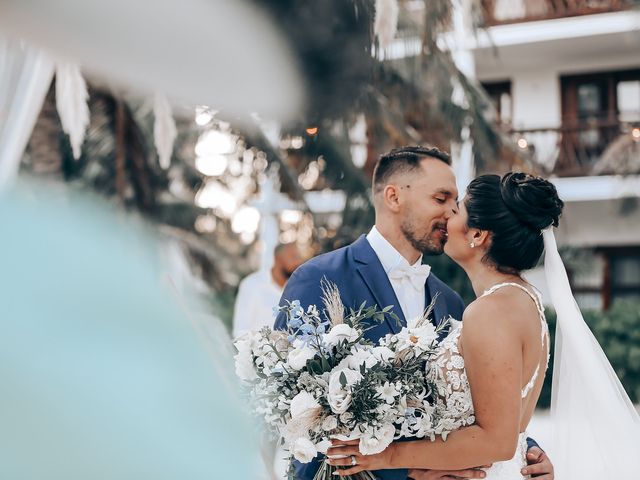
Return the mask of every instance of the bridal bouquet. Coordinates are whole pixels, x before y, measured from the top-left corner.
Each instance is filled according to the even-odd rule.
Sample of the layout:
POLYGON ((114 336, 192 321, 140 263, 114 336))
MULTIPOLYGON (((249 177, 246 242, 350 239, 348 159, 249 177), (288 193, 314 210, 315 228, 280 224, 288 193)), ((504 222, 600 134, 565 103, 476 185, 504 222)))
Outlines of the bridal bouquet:
MULTIPOLYGON (((304 310, 296 300, 281 308, 288 316, 289 331, 274 331, 268 327, 249 333, 237 341, 236 371, 246 388, 255 412, 265 421, 271 432, 280 437, 293 458, 307 464, 330 446, 332 438, 358 439, 361 454, 374 454, 383 451, 395 438, 435 438, 435 434, 446 434, 438 420, 438 412, 431 399, 432 389, 424 369, 435 350, 438 336, 445 323, 436 328, 427 319, 431 306, 422 318, 411 321, 398 334, 388 335, 375 345, 363 336, 373 322, 383 321, 387 315, 398 321, 389 306, 382 309, 360 307, 346 313, 335 285, 324 284, 323 312, 313 305, 304 310)), ((323 461, 314 479, 319 480, 332 479, 335 468, 323 461)), ((371 473, 363 472, 351 477, 355 479, 375 479, 371 473)))

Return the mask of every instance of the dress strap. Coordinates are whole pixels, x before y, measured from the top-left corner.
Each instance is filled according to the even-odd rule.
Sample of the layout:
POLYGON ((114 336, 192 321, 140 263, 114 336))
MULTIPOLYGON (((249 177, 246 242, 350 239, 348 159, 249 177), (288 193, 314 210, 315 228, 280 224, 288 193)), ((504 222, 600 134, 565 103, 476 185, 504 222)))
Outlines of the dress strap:
MULTIPOLYGON (((548 335, 548 330, 540 293, 534 288, 534 293, 525 287, 515 282, 506 282, 504 283, 496 284, 485 291, 481 296, 482 297, 489 295, 506 286, 513 286, 525 292, 534 302, 538 311, 539 317, 541 324, 541 345, 544 345, 545 339, 548 335)), ((531 378, 521 391, 523 400, 534 386, 540 371, 540 364, 538 364, 531 378)), ((547 342, 547 366, 550 352, 550 346, 547 342)))
MULTIPOLYGON (((494 285, 485 291, 481 296, 482 297, 489 295, 501 288, 508 286, 516 287, 526 293, 533 301, 536 306, 542 325, 546 325, 546 320, 544 314, 544 307, 543 307, 540 293, 535 289, 533 293, 525 287, 517 283, 513 282, 507 282, 494 285)), ((543 330, 541 337, 542 344, 544 342, 544 336, 545 332, 543 330)))

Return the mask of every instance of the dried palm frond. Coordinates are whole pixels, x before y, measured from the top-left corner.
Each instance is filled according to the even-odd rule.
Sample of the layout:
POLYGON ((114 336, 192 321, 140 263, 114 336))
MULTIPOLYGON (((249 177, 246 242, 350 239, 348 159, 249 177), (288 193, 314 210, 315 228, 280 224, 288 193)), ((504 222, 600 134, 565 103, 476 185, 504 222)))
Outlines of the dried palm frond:
POLYGON ((429 318, 432 312, 435 307, 436 302, 440 294, 441 293, 437 291, 429 305, 424 311, 422 315, 416 322, 415 327, 421 327, 426 323, 430 322, 429 318))
POLYGON ((90 121, 90 113, 88 103, 89 96, 86 83, 81 73, 78 65, 70 63, 59 63, 56 68, 56 103, 62 127, 65 133, 69 135, 71 145, 74 158, 76 159, 80 158, 82 145, 84 141, 86 130, 90 121))
POLYGON ((322 299, 325 306, 326 313, 332 325, 333 326, 344 323, 344 307, 341 299, 339 290, 334 282, 329 282, 324 276, 321 282, 321 284, 323 295, 322 299))
POLYGON ((172 114, 172 110, 168 100, 164 94, 157 93, 154 99, 154 114, 155 118, 154 129, 154 142, 158 154, 160 166, 165 170, 169 168, 174 147, 175 140, 177 136, 176 124, 172 114))

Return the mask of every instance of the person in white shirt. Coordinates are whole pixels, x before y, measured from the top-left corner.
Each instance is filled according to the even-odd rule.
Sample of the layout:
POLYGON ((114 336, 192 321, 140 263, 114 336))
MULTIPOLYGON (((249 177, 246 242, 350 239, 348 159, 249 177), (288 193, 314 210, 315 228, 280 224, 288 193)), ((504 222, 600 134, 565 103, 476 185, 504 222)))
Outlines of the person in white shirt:
MULTIPOLYGON (((232 335, 234 339, 239 337, 250 331, 266 326, 272 326, 274 319, 273 308, 278 306, 285 285, 295 270, 303 263, 304 259, 299 249, 295 243, 279 244, 274 250, 274 261, 271 270, 259 270, 246 276, 240 283, 235 302, 232 335)), ((264 440, 262 454, 267 468, 266 477, 271 478, 286 478, 287 457, 283 450, 274 443, 264 440)))
POLYGON ((237 338, 249 331, 273 325, 273 308, 277 307, 286 282, 298 266, 302 264, 304 260, 299 249, 295 243, 279 244, 274 251, 274 263, 270 270, 260 270, 250 274, 241 281, 235 303, 232 333, 233 338, 237 338))

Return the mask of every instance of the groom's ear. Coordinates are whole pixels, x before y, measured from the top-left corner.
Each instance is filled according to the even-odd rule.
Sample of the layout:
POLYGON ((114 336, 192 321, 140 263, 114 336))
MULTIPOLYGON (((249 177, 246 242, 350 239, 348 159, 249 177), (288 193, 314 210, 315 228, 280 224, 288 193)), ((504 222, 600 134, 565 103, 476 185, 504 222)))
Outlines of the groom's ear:
POLYGON ((392 184, 389 184, 384 187, 384 189, 382 193, 384 202, 388 209, 394 212, 399 211, 400 207, 400 203, 399 192, 397 186, 392 184))

